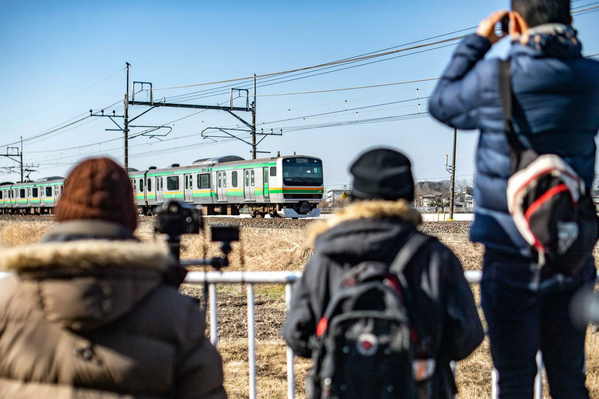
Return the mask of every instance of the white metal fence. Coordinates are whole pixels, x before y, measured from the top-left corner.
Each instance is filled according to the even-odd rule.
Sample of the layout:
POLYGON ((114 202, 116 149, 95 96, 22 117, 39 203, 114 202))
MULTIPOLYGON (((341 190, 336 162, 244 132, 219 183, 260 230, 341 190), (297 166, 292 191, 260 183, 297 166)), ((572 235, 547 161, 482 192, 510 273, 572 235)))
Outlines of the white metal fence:
MULTIPOLYGON (((216 284, 247 284, 248 339, 249 389, 249 399, 257 399, 255 325, 254 284, 284 284, 286 303, 288 309, 291 297, 293 283, 301 277, 301 272, 209 272, 189 272, 184 283, 202 283, 207 282, 209 286, 209 296, 210 340, 216 347, 218 340, 217 289, 216 284)), ((291 349, 287 347, 287 395, 289 399, 293 399, 295 394, 294 354, 291 349)), ((535 399, 542 399, 543 395, 542 375, 543 365, 540 351, 537 355, 538 374, 535 379, 535 399)), ((465 271, 465 277, 470 284, 476 284, 480 283, 482 273, 478 271, 465 271)), ((499 378, 495 369, 492 373, 492 398, 496 399, 498 395, 497 383, 499 378)))
MULTIPOLYGON (((209 288, 209 308, 210 330, 210 340, 215 347, 218 343, 217 284, 247 284, 248 338, 249 388, 249 399, 255 399, 257 395, 255 314, 254 288, 255 284, 285 284, 285 295, 287 307, 289 307, 292 291, 292 284, 301 277, 301 272, 189 272, 184 283, 195 284, 202 284, 207 281, 209 288)), ((294 356, 291 349, 287 348, 287 385, 288 398, 293 399, 295 395, 294 356)), ((535 380, 535 399, 542 399, 543 395, 542 377, 543 363, 540 351, 537 355, 538 373, 535 380)), ((465 277, 470 284, 480 284, 481 276, 481 271, 465 271, 465 277)), ((496 399, 498 394, 497 385, 498 375, 494 369, 492 376, 492 397, 496 399)), ((0 279, 9 274, 0 272, 0 279)))

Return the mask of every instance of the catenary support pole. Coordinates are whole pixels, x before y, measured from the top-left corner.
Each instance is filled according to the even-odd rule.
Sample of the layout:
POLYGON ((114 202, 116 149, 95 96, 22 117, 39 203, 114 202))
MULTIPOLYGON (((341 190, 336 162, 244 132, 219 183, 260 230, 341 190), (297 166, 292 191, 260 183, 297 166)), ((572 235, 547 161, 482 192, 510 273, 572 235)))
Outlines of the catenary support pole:
POLYGON ((127 85, 125 98, 124 111, 124 167, 127 172, 128 170, 128 146, 129 124, 129 115, 128 111, 129 99, 129 88, 130 84, 129 77, 130 64, 126 61, 127 75, 127 85))
POLYGON ((23 183, 24 181, 24 176, 23 157, 23 139, 21 135, 20 140, 21 140, 20 157, 20 172, 21 178, 20 182, 23 183))
POLYGON ((252 105, 252 159, 256 159, 257 146, 256 139, 256 74, 254 74, 254 99, 252 105))
POLYGON ((456 161, 456 151, 457 133, 457 129, 454 129, 453 146, 453 154, 451 170, 451 183, 450 206, 450 219, 453 220, 454 216, 455 189, 455 183, 456 161))

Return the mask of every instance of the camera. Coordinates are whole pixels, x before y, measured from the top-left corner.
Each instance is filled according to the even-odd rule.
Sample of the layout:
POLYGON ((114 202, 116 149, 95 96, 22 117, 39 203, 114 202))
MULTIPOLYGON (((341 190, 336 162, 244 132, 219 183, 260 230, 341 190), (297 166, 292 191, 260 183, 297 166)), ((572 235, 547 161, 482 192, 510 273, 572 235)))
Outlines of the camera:
POLYGON ((204 227, 201 212, 195 206, 174 200, 159 206, 156 211, 157 217, 155 227, 155 231, 173 237, 179 237, 184 234, 198 234, 204 227))
POLYGON ((155 232, 161 233, 166 235, 166 240, 171 253, 178 263, 182 266, 202 265, 206 266, 210 265, 218 270, 229 265, 228 255, 232 252, 231 242, 239 241, 239 231, 238 227, 232 226, 213 226, 211 229, 211 241, 216 242, 220 242, 220 248, 224 256, 205 259, 188 260, 180 261, 180 237, 184 234, 197 234, 204 229, 204 223, 202 215, 199 209, 192 205, 175 200, 172 200, 156 208, 157 218, 155 224, 155 232))
POLYGON ((509 14, 506 14, 501 20, 500 22, 501 26, 501 32, 504 34, 509 34, 509 22, 510 24, 509 14))

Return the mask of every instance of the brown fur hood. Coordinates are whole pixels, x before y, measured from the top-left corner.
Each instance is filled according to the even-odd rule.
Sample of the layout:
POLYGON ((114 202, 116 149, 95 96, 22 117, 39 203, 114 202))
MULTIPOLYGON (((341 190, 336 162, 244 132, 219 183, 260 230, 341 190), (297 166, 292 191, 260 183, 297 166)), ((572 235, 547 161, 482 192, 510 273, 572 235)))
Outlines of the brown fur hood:
POLYGON ((351 220, 366 219, 400 218, 412 223, 417 226, 422 223, 422 218, 419 212, 415 209, 405 200, 393 201, 373 200, 371 201, 359 201, 335 213, 331 218, 313 223, 307 229, 307 238, 309 245, 313 248, 317 237, 326 232, 334 227, 351 220))
POLYGON ((0 271, 7 271, 13 270, 20 272, 43 268, 60 269, 70 269, 113 268, 139 268, 159 270, 165 270, 169 260, 168 255, 164 249, 159 246, 133 241, 97 240, 76 240, 78 241, 37 243, 32 245, 3 249, 0 258, 0 271))
POLYGON ((10 277, 0 281, 0 290, 5 295, 18 296, 21 310, 35 309, 43 313, 49 321, 60 324, 66 328, 78 331, 90 331, 101 327, 130 312, 145 297, 156 290, 163 282, 164 274, 172 259, 160 245, 138 242, 130 232, 124 233, 119 226, 98 222, 61 222, 37 244, 4 249, 0 254, 0 270, 17 272, 10 277))

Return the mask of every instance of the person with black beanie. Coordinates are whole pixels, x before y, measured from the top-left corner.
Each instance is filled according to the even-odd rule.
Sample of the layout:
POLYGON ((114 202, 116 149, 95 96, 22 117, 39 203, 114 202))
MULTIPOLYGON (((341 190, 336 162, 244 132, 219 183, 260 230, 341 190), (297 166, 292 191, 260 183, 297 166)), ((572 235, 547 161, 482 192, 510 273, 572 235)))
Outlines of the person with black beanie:
MULTIPOLYGON (((421 215, 410 204, 414 199, 414 182, 409 159, 403 154, 392 149, 378 148, 363 153, 351 164, 350 173, 353 178, 351 189, 352 203, 328 219, 313 223, 308 230, 308 238, 314 249, 314 253, 305 267, 302 277, 295 285, 289 311, 283 329, 283 336, 296 355, 303 357, 311 357, 317 330, 335 288, 348 270, 366 261, 379 262, 390 265, 402 247, 416 234, 422 221, 421 215)), ((436 239, 429 237, 407 264, 401 277, 407 282, 406 303, 410 304, 408 311, 413 326, 418 326, 412 345, 415 357, 415 370, 417 364, 428 364, 425 375, 414 374, 419 397, 453 398, 457 391, 450 365, 452 360, 460 360, 470 355, 483 340, 484 334, 471 291, 464 277, 462 266, 454 254, 436 239)))

